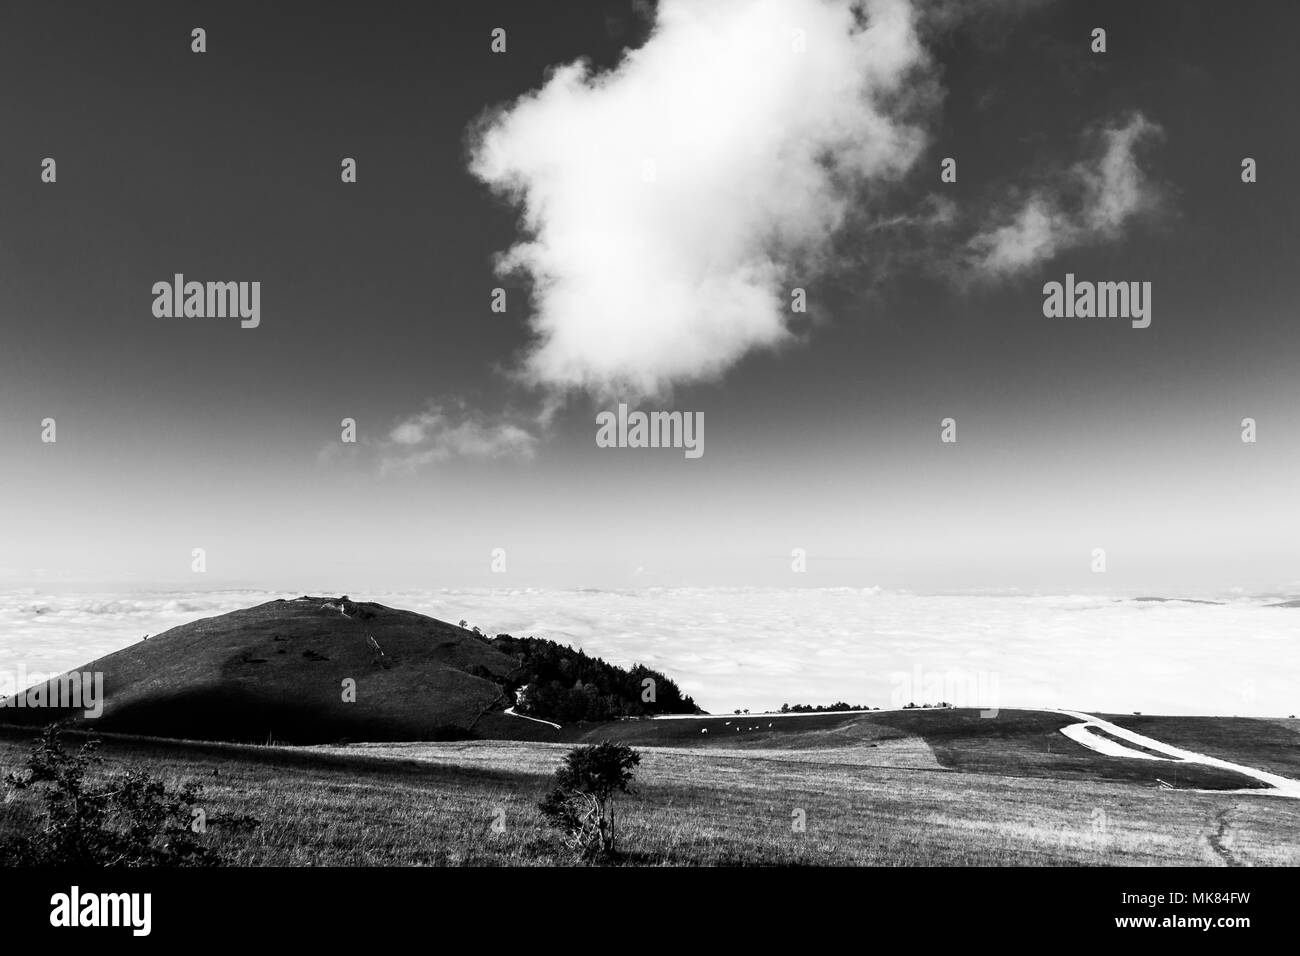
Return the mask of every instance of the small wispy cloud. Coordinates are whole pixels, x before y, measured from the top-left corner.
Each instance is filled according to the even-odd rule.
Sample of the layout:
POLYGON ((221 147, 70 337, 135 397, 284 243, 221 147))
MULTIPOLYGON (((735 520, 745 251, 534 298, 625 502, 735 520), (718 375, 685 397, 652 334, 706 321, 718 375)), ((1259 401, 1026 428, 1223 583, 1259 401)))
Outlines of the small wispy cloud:
POLYGON ((432 403, 422 410, 400 419, 379 444, 382 452, 380 469, 383 474, 417 469, 423 466, 452 459, 505 459, 528 460, 534 456, 538 440, 538 423, 504 412, 493 415, 470 408, 461 401, 432 403))
POLYGON ((1098 145, 1097 155, 1073 165, 1054 186, 1037 189, 1009 209, 998 210, 990 217, 999 224, 977 233, 966 243, 969 269, 978 277, 1000 279, 1015 275, 1072 248, 1114 240, 1122 236, 1132 222, 1155 211, 1160 206, 1160 190, 1139 165, 1138 152, 1161 135, 1161 128, 1139 112, 1104 126, 1088 134, 1098 145))

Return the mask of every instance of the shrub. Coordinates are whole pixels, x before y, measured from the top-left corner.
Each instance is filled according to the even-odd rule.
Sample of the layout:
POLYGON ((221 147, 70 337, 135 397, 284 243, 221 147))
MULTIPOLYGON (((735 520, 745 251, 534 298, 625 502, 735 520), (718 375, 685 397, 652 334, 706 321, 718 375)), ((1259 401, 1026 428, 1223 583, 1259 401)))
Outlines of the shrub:
POLYGON ((593 860, 609 859, 617 856, 617 841, 613 808, 615 794, 633 794, 631 783, 641 755, 626 745, 604 741, 597 744, 575 748, 568 753, 555 775, 555 787, 538 806, 548 824, 561 832, 566 843, 580 859, 593 860))
MULTIPOLYGON (((0 865, 175 866, 218 865, 224 862, 216 852, 204 844, 192 826, 201 788, 192 783, 174 789, 140 769, 128 769, 97 781, 87 780, 87 769, 103 760, 96 753, 99 741, 89 740, 74 752, 66 751, 53 724, 44 731, 29 753, 26 769, 8 774, 5 781, 18 791, 35 790, 43 801, 44 819, 35 833, 0 845, 0 865)), ((259 825, 251 816, 220 821, 237 829, 259 825)))

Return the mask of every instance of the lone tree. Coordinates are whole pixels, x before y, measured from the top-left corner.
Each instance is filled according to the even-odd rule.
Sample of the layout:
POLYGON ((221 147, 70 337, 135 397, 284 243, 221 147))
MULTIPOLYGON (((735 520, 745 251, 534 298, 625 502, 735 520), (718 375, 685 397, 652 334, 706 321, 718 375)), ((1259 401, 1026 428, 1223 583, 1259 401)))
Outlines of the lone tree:
POLYGON ((561 831, 568 846, 582 859, 607 859, 617 856, 617 847, 613 804, 616 793, 633 794, 631 782, 641 756, 627 745, 606 741, 576 748, 565 755, 563 764, 555 773, 555 787, 538 806, 547 824, 561 831))

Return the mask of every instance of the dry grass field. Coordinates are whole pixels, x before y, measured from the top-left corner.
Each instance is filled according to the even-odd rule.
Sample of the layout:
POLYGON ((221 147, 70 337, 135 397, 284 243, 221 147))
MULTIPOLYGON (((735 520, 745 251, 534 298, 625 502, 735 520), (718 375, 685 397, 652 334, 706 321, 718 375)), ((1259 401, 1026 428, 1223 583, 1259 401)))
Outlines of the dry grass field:
MULTIPOLYGON (((995 722, 972 722, 964 712, 939 712, 763 719, 762 736, 702 734, 694 721, 657 721, 592 729, 593 737, 624 729, 642 754, 636 797, 620 801, 617 810, 625 863, 635 865, 1300 865, 1300 802, 1265 794, 1169 790, 1106 766, 1112 761, 1069 742, 1036 712, 1006 712, 995 722), (657 725, 667 738, 662 745, 645 742, 657 725)), ((142 766, 172 782, 201 782, 208 813, 253 813, 263 825, 247 834, 224 834, 215 826, 207 836, 235 863, 245 865, 556 865, 570 862, 561 844, 542 825, 536 806, 568 744, 527 741, 476 741, 329 745, 299 748, 199 743, 121 737, 104 740, 105 767, 142 766)), ((30 798, 9 792, 0 806, 0 828, 11 833, 32 823, 30 798)), ((0 735, 0 765, 20 764, 31 732, 11 730, 0 735)), ((1219 788, 1242 785, 1225 778, 1219 788)))

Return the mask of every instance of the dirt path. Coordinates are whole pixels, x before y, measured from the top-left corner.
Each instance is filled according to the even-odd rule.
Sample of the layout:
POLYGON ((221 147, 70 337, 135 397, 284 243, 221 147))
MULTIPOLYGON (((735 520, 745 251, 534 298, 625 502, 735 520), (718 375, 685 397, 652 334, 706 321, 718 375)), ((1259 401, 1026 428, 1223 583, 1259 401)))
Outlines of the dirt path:
POLYGON ((1222 808, 1215 818, 1216 832, 1207 835, 1207 842, 1215 854, 1226 864, 1230 866, 1238 866, 1242 865, 1230 849, 1231 839, 1230 825, 1227 819, 1228 813, 1237 808, 1235 806, 1222 808))

